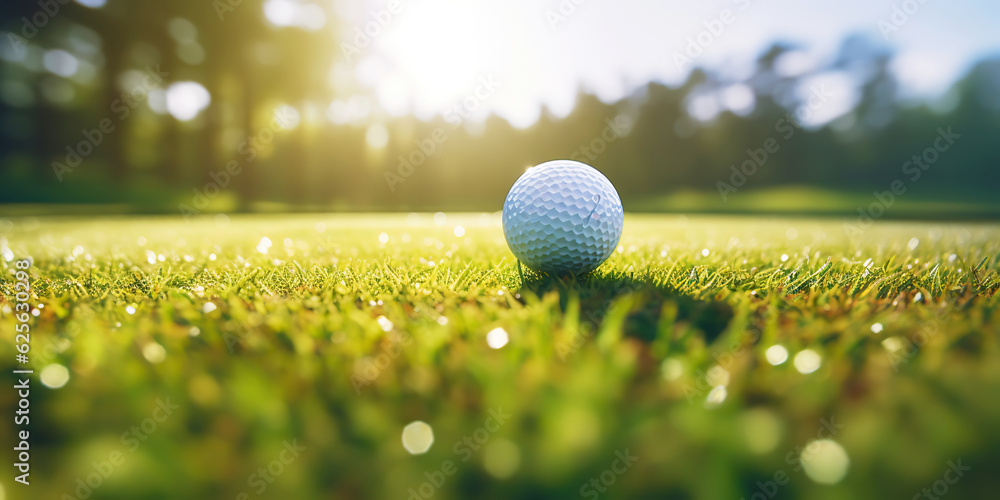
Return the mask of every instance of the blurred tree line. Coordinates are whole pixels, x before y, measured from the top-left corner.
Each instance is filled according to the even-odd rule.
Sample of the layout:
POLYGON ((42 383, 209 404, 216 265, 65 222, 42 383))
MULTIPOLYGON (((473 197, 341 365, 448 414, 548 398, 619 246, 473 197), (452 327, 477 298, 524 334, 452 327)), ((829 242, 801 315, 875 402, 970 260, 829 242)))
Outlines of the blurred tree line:
POLYGON ((537 123, 522 131, 493 116, 484 123, 465 123, 460 115, 442 116, 430 122, 386 116, 358 83, 331 85, 331 65, 345 65, 333 14, 323 30, 292 26, 277 28, 264 19, 262 1, 170 2, 88 0, 102 8, 89 8, 77 3, 17 2, 4 7, 0 56, 0 201, 8 203, 119 203, 150 211, 176 211, 181 204, 197 210, 304 209, 496 210, 510 186, 526 167, 551 159, 571 157, 595 165, 614 182, 626 204, 685 191, 708 192, 799 185, 868 193, 909 177, 902 164, 932 145, 941 127, 961 135, 958 146, 941 155, 918 187, 924 195, 998 199, 989 190, 1000 184, 996 167, 1000 161, 1000 58, 981 60, 941 98, 928 102, 903 99, 890 68, 894 53, 863 35, 848 37, 832 62, 795 73, 782 68, 800 48, 779 42, 757 60, 752 76, 738 79, 698 68, 677 88, 653 82, 614 104, 581 92, 572 114, 558 119, 545 110, 537 123), (834 73, 847 76, 857 95, 852 109, 822 126, 811 126, 799 113, 809 113, 812 77, 834 73), (743 182, 733 172, 771 139, 780 146, 743 182), (181 82, 198 83, 178 92, 174 103, 171 86, 181 82))

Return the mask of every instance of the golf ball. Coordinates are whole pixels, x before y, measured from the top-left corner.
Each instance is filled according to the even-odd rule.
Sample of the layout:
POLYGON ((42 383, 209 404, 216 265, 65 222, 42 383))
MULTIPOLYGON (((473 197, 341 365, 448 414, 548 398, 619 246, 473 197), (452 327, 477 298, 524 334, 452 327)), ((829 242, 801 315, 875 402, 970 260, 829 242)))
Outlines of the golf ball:
POLYGON ((512 186, 506 198, 502 213, 502 222, 505 238, 512 253, 524 264, 535 271, 558 274, 582 274, 593 270, 606 260, 616 248, 622 234, 624 215, 620 199, 613 185, 601 172, 586 164, 568 160, 554 160, 528 169, 512 186))

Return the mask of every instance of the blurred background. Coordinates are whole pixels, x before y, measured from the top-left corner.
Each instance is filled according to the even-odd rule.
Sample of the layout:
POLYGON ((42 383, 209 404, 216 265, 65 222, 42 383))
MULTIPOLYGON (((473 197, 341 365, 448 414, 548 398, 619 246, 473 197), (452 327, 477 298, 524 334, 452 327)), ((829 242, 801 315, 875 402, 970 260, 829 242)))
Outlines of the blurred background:
POLYGON ((732 0, 706 2, 526 0, 497 1, 463 0, 338 1, 330 0, 36 0, 7 2, 0 23, 0 197, 6 212, 66 211, 184 213, 253 211, 498 210, 509 186, 526 167, 554 158, 573 158, 596 166, 614 182, 628 211, 855 213, 898 180, 907 185, 885 216, 991 218, 1000 213, 997 195, 1000 127, 1000 4, 984 0, 811 2, 732 0), (960 137, 928 156, 938 137, 949 130, 960 137))

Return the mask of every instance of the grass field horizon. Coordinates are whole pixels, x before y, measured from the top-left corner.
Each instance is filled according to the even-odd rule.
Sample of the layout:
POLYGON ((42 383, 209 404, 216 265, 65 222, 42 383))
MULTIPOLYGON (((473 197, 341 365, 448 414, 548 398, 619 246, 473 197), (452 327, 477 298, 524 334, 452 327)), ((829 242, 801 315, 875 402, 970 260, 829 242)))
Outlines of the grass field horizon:
MULTIPOLYGON (((703 215, 785 217, 858 218, 861 212, 879 214, 876 218, 886 220, 995 221, 1000 215, 1000 204, 992 191, 985 188, 970 189, 962 191, 918 190, 901 195, 881 194, 881 200, 875 193, 886 193, 886 187, 858 188, 849 189, 804 185, 777 185, 740 189, 734 193, 727 192, 724 199, 718 190, 677 189, 668 194, 638 197, 625 200, 624 207, 633 214, 703 215)), ((181 198, 152 186, 129 189, 126 198, 112 202, 97 194, 110 180, 104 179, 83 186, 90 188, 74 194, 51 192, 53 203, 19 203, 11 201, 12 195, 0 207, 0 211, 9 217, 92 215, 98 216, 143 215, 171 216, 182 214, 179 205, 194 206, 188 192, 181 198)), ((328 213, 373 213, 396 214, 422 213, 427 211, 428 205, 400 206, 386 204, 386 200, 373 200, 371 204, 336 202, 326 205, 264 201, 241 203, 235 193, 223 192, 198 208, 202 217, 222 214, 310 214, 318 216, 328 213)), ((435 202, 434 211, 441 210, 451 213, 479 213, 485 211, 475 209, 500 204, 502 200, 498 199, 493 203, 481 200, 472 205, 449 206, 446 199, 435 202)))
MULTIPOLYGON (((3 228, 0 327, 14 331, 14 262, 31 257, 32 362, 44 386, 33 387, 39 498, 77 498, 78 480, 100 470, 116 451, 122 457, 89 498, 426 498, 595 497, 606 498, 909 498, 934 484, 956 460, 969 468, 948 492, 956 497, 978 497, 998 486, 991 472, 999 462, 1000 358, 997 347, 1000 223, 878 222, 848 231, 858 220, 791 217, 628 215, 618 250, 597 271, 582 277, 547 277, 519 267, 507 248, 497 214, 209 215, 189 222, 176 217, 13 217, 3 228), (177 406, 150 431, 141 427, 165 402, 177 406), (266 471, 280 457, 280 474, 266 471)), ((12 333, 3 337, 1 369, 17 369, 12 333)))

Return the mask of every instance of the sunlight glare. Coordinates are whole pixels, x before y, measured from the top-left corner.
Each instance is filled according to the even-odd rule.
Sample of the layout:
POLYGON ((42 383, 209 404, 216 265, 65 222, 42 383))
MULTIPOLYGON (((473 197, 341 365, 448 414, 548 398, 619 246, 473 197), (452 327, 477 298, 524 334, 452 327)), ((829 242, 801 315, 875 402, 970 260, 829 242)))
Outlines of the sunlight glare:
POLYGON ((188 81, 186 82, 178 82, 170 85, 166 92, 166 108, 169 113, 177 119, 183 121, 189 121, 193 119, 204 109, 211 103, 211 97, 206 88, 197 82, 188 81))
POLYGON ((389 134, 387 128, 382 124, 374 124, 369 126, 366 132, 366 141, 369 146, 375 149, 382 149, 387 145, 389 138, 389 134))
MULTIPOLYGON (((532 53, 539 51, 527 32, 509 29, 525 23, 517 17, 517 9, 507 5, 482 1, 426 0, 405 5, 405 10, 390 19, 383 30, 372 37, 370 46, 365 48, 355 70, 357 80, 370 82, 381 106, 395 116, 409 110, 419 119, 429 120, 439 115, 454 121, 469 119, 481 122, 491 112, 496 112, 518 126, 528 126, 538 118, 537 102, 508 85, 499 85, 494 94, 483 89, 483 80, 491 75, 497 78, 523 76, 534 73, 532 53), (456 107, 471 96, 476 98, 476 106, 467 113, 456 114, 456 107)), ((363 17, 356 21, 362 25, 371 19, 363 17)), ((351 30, 345 40, 350 41, 356 32, 351 30)))
POLYGON ((294 25, 297 19, 298 4, 290 0, 269 0, 263 5, 264 14, 268 21, 275 25, 284 27, 294 25))

